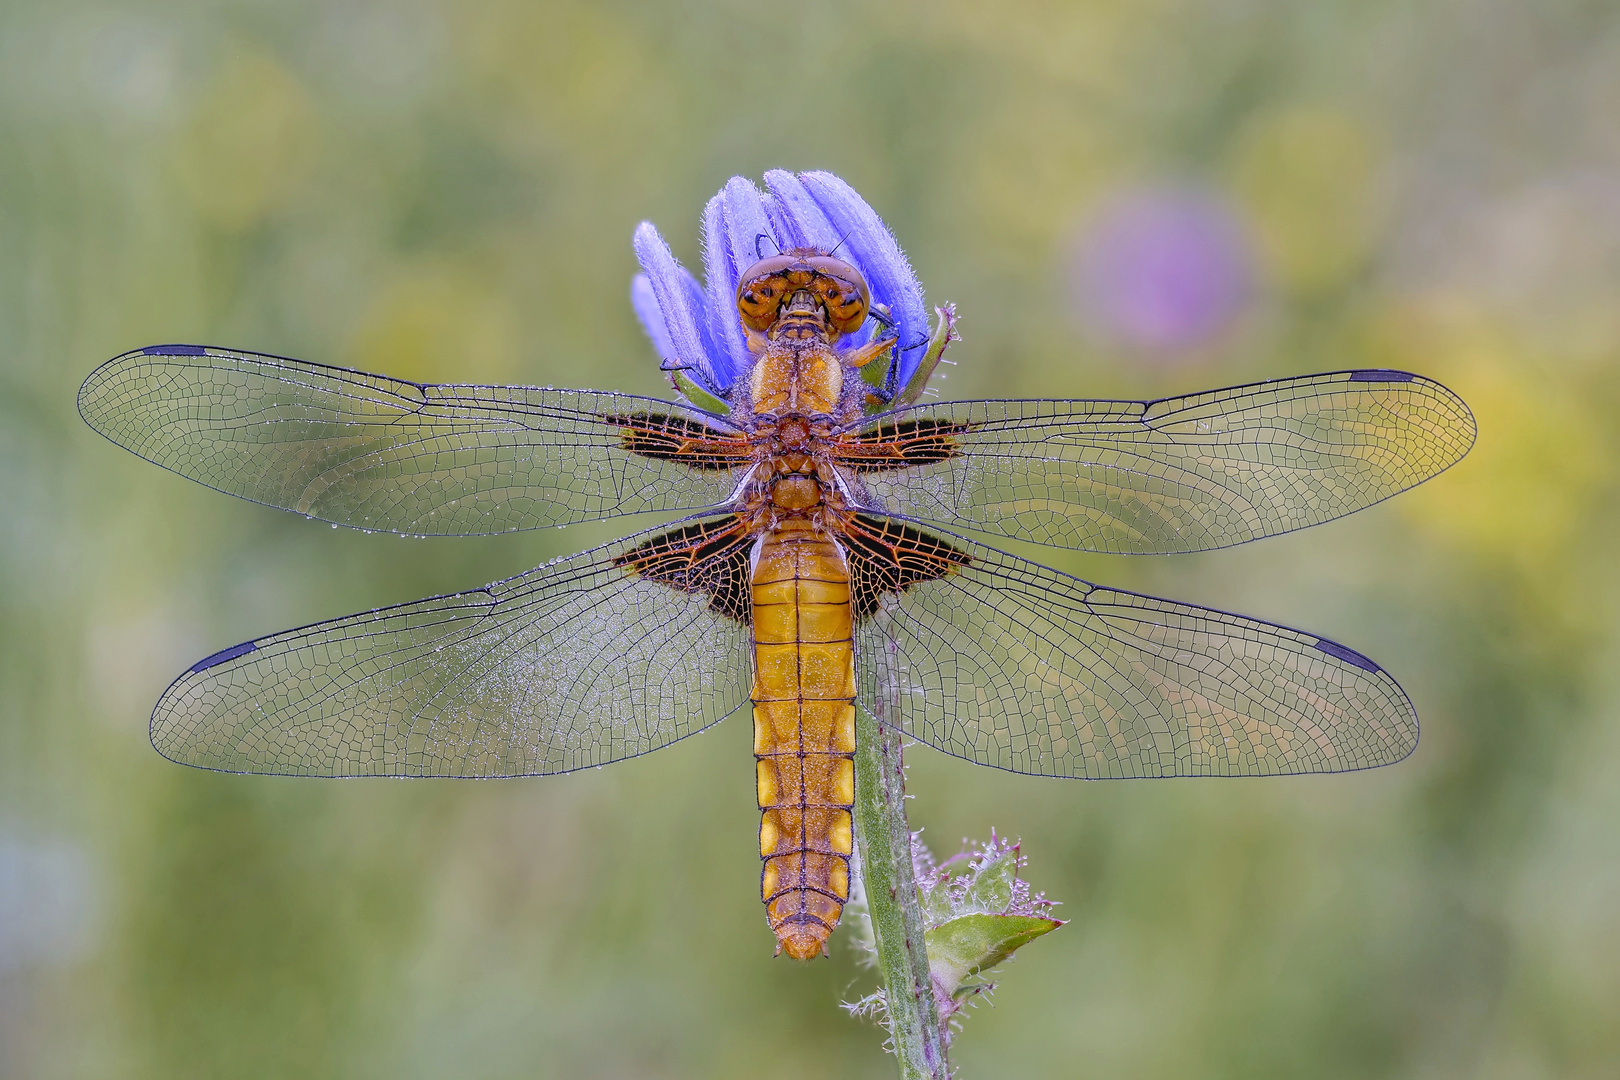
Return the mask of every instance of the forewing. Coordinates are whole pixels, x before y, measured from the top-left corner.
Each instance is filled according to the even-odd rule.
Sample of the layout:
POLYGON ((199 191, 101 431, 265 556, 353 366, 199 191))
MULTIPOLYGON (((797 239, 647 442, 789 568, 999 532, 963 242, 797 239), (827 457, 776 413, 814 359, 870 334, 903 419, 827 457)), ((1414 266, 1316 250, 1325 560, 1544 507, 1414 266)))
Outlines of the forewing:
POLYGON ((892 589, 858 632, 862 707, 897 720, 908 736, 952 755, 1021 773, 1088 779, 1181 776, 1250 776, 1347 771, 1396 763, 1418 743, 1418 724, 1412 705, 1394 679, 1361 654, 1314 635, 1220 611, 1104 588, 964 540, 954 539, 952 557, 932 556, 939 576, 892 589))
POLYGON ((182 764, 233 772, 327 776, 495 777, 559 773, 636 756, 688 736, 727 716, 748 699, 749 639, 747 624, 717 609, 705 587, 728 588, 747 573, 746 544, 705 567, 702 582, 676 589, 636 570, 637 552, 670 545, 651 533, 551 563, 488 588, 368 612, 243 643, 199 662, 171 685, 154 709, 150 736, 159 753, 182 764))
POLYGON ((719 418, 678 404, 620 394, 518 387, 422 384, 270 356, 197 346, 159 346, 115 358, 94 371, 79 392, 80 412, 95 430, 150 461, 225 493, 348 526, 418 535, 469 535, 493 533, 651 511, 696 510, 724 502, 735 488, 735 468, 746 461, 746 448, 719 418))
POLYGON ((964 528, 1064 548, 1117 553, 1177 553, 1219 548, 1318 524, 1372 505, 1430 478, 1461 459, 1476 437, 1473 417, 1459 397, 1432 380, 1401 372, 1376 370, 1306 376, 1154 401, 968 401, 923 406, 872 419, 849 445, 848 465, 859 474, 876 510, 948 528, 964 528))

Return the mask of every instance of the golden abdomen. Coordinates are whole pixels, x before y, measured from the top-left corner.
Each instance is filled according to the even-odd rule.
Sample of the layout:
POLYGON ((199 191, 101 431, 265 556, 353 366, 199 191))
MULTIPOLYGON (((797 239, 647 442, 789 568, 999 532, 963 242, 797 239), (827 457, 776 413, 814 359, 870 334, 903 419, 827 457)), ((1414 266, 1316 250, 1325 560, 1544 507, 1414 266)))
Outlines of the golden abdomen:
POLYGON ((761 811, 762 898, 781 949, 798 960, 820 955, 848 897, 854 795, 855 695, 848 569, 841 551, 832 540, 816 535, 807 521, 789 520, 764 538, 751 582, 755 660, 753 690, 758 800, 761 811))

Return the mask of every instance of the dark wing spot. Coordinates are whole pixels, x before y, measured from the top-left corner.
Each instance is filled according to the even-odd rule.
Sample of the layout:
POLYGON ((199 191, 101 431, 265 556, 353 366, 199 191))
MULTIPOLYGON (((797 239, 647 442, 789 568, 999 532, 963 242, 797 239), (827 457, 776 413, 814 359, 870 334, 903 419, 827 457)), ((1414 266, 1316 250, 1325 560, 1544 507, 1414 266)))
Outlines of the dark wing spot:
POLYGON ((257 644, 253 641, 248 641, 217 652, 199 661, 189 669, 188 674, 197 673, 255 651, 257 644))
POLYGON ((736 468, 752 460, 751 448, 745 440, 710 428, 695 420, 654 414, 626 416, 604 416, 604 421, 621 427, 622 448, 639 456, 676 461, 700 471, 715 471, 736 468))
POLYGON ((946 460, 960 454, 955 437, 969 430, 969 425, 932 419, 883 423, 855 437, 841 440, 833 445, 832 452, 837 462, 858 472, 909 467, 946 460))
POLYGON ((1411 382, 1415 377, 1412 373, 1395 370, 1381 369, 1354 370, 1349 377, 1351 382, 1411 382))
POLYGON ((616 557, 615 562, 644 577, 685 592, 709 594, 711 609, 747 625, 751 619, 750 556, 752 541, 741 517, 733 516, 687 525, 655 537, 616 557))
POLYGON ((1325 639, 1319 639, 1314 645, 1318 650, 1363 670, 1375 673, 1381 670, 1377 664, 1365 656, 1335 642, 1325 639))
POLYGON ((900 593, 913 584, 942 578, 971 563, 971 557, 942 539, 900 522, 857 514, 843 536, 850 572, 851 598, 856 619, 864 618, 876 610, 884 593, 900 593))

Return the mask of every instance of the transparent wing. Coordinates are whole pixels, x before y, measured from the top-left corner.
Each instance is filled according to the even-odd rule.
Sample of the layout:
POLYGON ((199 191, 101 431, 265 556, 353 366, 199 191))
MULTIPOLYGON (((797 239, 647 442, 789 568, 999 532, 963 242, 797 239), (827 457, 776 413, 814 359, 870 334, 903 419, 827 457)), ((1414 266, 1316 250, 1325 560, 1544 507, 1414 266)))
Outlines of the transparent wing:
POLYGON ((1313 525, 1365 508, 1434 476, 1463 457, 1476 437, 1473 417, 1461 399, 1435 381, 1395 371, 1352 371, 1280 380, 1156 401, 971 401, 922 406, 876 418, 863 427, 860 438, 888 450, 892 462, 909 458, 922 464, 879 466, 861 477, 876 509, 948 528, 964 528, 1065 548, 1117 553, 1176 553, 1218 548, 1313 525))
POLYGON ((699 510, 727 500, 736 483, 727 458, 710 456, 697 470, 682 460, 631 453, 626 448, 631 429, 608 419, 649 418, 665 428, 732 438, 721 419, 686 406, 622 394, 515 387, 420 384, 271 356, 196 346, 158 346, 114 358, 93 372, 79 392, 79 411, 93 428, 145 459, 228 494, 348 526, 418 535, 478 535, 643 512, 699 510))
POLYGON ((559 773, 640 755, 701 730, 735 711, 748 698, 749 636, 747 625, 713 610, 703 592, 678 590, 625 569, 624 557, 646 534, 549 564, 486 588, 368 612, 243 643, 199 662, 167 688, 150 721, 152 742, 162 755, 182 764, 233 772, 327 776, 499 777, 559 773))
POLYGON ((957 757, 1021 773, 1088 779, 1179 776, 1249 776, 1347 771, 1394 763, 1412 752, 1419 737, 1414 707, 1394 680, 1369 659, 1323 638, 1225 612, 1104 588, 979 545, 955 541, 969 562, 953 572, 890 596, 858 632, 862 706, 881 716, 896 716, 908 736, 957 757))

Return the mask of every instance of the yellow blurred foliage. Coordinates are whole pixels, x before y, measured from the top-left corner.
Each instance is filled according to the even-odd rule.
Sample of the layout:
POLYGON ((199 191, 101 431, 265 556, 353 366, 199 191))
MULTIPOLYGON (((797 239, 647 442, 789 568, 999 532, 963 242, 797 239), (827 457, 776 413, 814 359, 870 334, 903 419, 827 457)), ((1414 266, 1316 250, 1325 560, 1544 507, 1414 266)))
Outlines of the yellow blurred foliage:
MULTIPOLYGON (((914 7, 915 22, 899 22, 907 33, 917 32, 980 52, 1006 58, 1016 78, 1051 82, 1054 86, 1113 88, 1141 55, 1144 43, 1152 40, 1160 22, 1175 15, 1174 5, 1151 0, 1127 4, 1042 0, 1020 5, 989 5, 968 0, 948 0, 942 3, 914 7)), ((1032 99, 1020 94, 1020 103, 1029 103, 1032 99)))
POLYGON ((1347 114, 1323 108, 1299 107, 1261 114, 1238 139, 1231 158, 1232 186, 1253 220, 1263 259, 1272 279, 1292 292, 1314 292, 1344 280, 1362 265, 1377 238, 1379 226, 1379 174, 1383 155, 1377 140, 1364 124, 1347 114))
POLYGON ((507 299, 466 269, 447 263, 432 263, 408 269, 381 290, 361 317, 347 353, 354 365, 362 369, 420 381, 498 380, 509 377, 515 365, 518 317, 507 299))
POLYGON ((588 4, 564 2, 545 5, 499 4, 461 12, 463 19, 458 37, 470 67, 491 84, 492 96, 503 103, 519 103, 531 122, 539 122, 549 134, 589 144, 602 137, 602 128, 638 106, 636 92, 657 60, 641 51, 637 37, 611 15, 588 4))
POLYGON ((294 191, 307 173, 315 151, 316 112, 298 79, 266 51, 240 46, 225 53, 181 138, 174 164, 177 180, 202 219, 227 231, 241 231, 256 225, 294 191))
POLYGON ((1467 460, 1426 487, 1425 498, 1401 501, 1402 510, 1445 543, 1487 561, 1511 567, 1527 578, 1555 577, 1568 566, 1582 522, 1611 474, 1601 421, 1572 383, 1558 377, 1558 370, 1535 364, 1513 337, 1467 307, 1436 305, 1395 313, 1375 331, 1381 339, 1377 363, 1423 372, 1441 380, 1466 400, 1478 421, 1478 439, 1467 460))
POLYGON ((1017 263, 1048 255, 1060 243, 1065 229, 1117 179, 1105 165, 1116 161, 1120 150, 1109 144, 1107 132, 1058 101, 1023 102, 1000 123, 978 133, 976 152, 962 172, 968 182, 962 196, 981 209, 982 235, 976 242, 1003 249, 1017 263))

